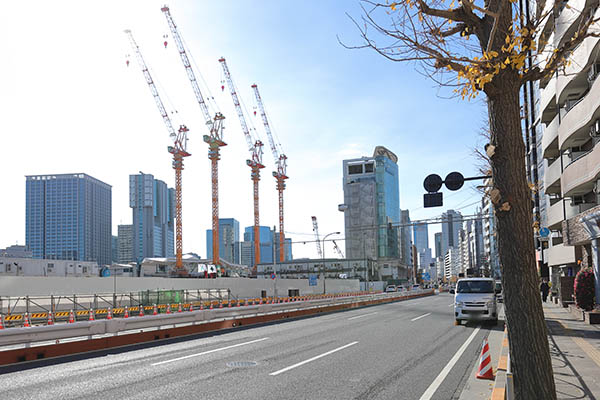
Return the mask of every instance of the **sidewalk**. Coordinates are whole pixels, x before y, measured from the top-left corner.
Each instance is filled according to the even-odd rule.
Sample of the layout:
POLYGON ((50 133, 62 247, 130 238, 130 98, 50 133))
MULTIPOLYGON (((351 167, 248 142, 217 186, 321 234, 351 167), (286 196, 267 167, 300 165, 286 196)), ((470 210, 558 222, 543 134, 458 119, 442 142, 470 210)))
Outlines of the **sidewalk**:
POLYGON ((600 327, 577 321, 566 309, 548 302, 542 304, 549 333, 549 342, 552 359, 554 377, 558 399, 600 399, 600 327))

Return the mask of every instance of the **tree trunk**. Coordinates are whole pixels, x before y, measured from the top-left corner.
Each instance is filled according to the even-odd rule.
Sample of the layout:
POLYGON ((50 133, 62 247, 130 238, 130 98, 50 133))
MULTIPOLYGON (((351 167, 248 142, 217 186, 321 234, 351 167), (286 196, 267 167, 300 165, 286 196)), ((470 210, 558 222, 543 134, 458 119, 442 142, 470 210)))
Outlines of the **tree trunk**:
POLYGON ((486 88, 491 136, 491 144, 495 145, 495 152, 491 159, 494 187, 500 191, 500 199, 495 205, 495 213, 497 221, 497 236, 500 262, 502 267, 502 282, 504 290, 504 301, 509 340, 511 364, 514 380, 516 398, 521 400, 532 399, 555 400, 556 396, 547 332, 541 301, 534 249, 532 221, 531 195, 526 178, 525 151, 521 129, 519 87, 518 77, 514 72, 504 71, 486 88), (510 206, 509 210, 500 210, 506 203, 510 206))

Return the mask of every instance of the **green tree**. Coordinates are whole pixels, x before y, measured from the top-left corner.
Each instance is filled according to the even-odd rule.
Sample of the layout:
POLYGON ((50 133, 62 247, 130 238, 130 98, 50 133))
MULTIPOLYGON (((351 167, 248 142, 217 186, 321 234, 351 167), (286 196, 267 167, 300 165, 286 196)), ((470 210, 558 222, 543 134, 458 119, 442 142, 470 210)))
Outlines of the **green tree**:
POLYGON ((391 61, 419 63, 426 76, 443 85, 454 86, 455 94, 469 100, 484 92, 487 101, 490 137, 490 144, 486 149, 493 177, 491 195, 495 210, 500 261, 503 269, 502 279, 512 367, 515 377, 516 399, 556 399, 547 334, 539 292, 533 237, 530 183, 527 182, 519 96, 521 86, 528 82, 546 80, 566 66, 571 52, 588 37, 599 35, 596 8, 575 10, 572 3, 586 5, 586 1, 504 0, 409 0, 380 3, 368 0, 362 0, 363 13, 361 21, 354 20, 363 40, 358 46, 345 46, 353 48, 371 48, 391 61), (574 29, 567 30, 558 43, 548 43, 555 19, 563 9, 578 13, 574 29))

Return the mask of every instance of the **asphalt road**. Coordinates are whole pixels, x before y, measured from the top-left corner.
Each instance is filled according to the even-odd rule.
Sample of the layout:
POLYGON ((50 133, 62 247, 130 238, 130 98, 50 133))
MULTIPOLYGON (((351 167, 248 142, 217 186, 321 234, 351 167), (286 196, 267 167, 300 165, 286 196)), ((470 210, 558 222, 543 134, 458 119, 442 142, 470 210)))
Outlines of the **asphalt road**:
POLYGON ((490 327, 471 325, 453 326, 452 295, 441 295, 376 306, 225 333, 202 338, 28 369, 0 375, 0 399, 260 399, 420 399, 427 392, 426 398, 447 400, 458 398, 466 379, 477 359, 483 338, 487 336, 490 327), (454 356, 461 347, 466 348, 459 358, 454 356), (453 358, 457 360, 449 370, 447 366, 453 358), (447 375, 437 378, 443 370, 447 375), (438 382, 439 386, 430 387, 433 382, 438 382), (469 346, 462 346, 470 338, 469 346))

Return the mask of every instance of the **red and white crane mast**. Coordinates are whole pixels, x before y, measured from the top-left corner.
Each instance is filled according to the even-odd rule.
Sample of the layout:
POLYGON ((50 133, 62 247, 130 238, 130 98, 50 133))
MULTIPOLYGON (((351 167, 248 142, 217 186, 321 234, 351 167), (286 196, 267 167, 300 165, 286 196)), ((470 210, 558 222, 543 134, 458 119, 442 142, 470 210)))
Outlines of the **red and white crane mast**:
POLYGON ((176 132, 162 102, 155 84, 151 76, 148 68, 143 58, 140 50, 132 34, 131 30, 125 30, 130 42, 130 44, 136 56, 137 61, 142 71, 158 109, 166 126, 170 136, 173 140, 174 144, 168 147, 168 151, 173 155, 173 167, 175 171, 176 189, 175 187, 176 197, 176 261, 175 272, 179 275, 186 275, 187 273, 182 262, 182 180, 183 158, 191 155, 187 150, 187 136, 188 128, 182 124, 176 132))
POLYGON ((278 147, 274 140, 262 100, 256 84, 252 85, 261 116, 263 123, 269 142, 276 166, 277 170, 272 173, 275 178, 277 183, 276 187, 278 192, 279 208, 279 261, 284 263, 284 240, 284 203, 283 192, 286 187, 285 180, 288 179, 287 172, 287 157, 278 147))
POLYGON ((254 235, 254 265, 253 272, 256 273, 256 267, 260 262, 260 237, 259 228, 260 224, 259 211, 259 191, 260 169, 264 168, 262 161, 263 149, 262 151, 263 143, 252 136, 247 124, 245 116, 238 97, 236 87, 233 81, 228 67, 225 58, 218 59, 222 66, 230 91, 233 102, 239 118, 242 130, 248 145, 248 149, 251 153, 251 159, 245 161, 251 169, 251 178, 253 182, 254 218, 253 237, 254 235))
POLYGON ((188 78, 191 84, 198 103, 201 109, 206 124, 209 131, 209 135, 204 135, 203 139, 209 146, 208 156, 211 161, 212 204, 212 246, 213 264, 220 265, 219 246, 219 207, 218 184, 218 162, 220 158, 220 147, 227 146, 223 139, 223 120, 226 118, 218 111, 212 116, 200 90, 198 82, 196 78, 188 57, 181 37, 170 13, 169 7, 165 6, 160 9, 165 15, 170 29, 188 78))

